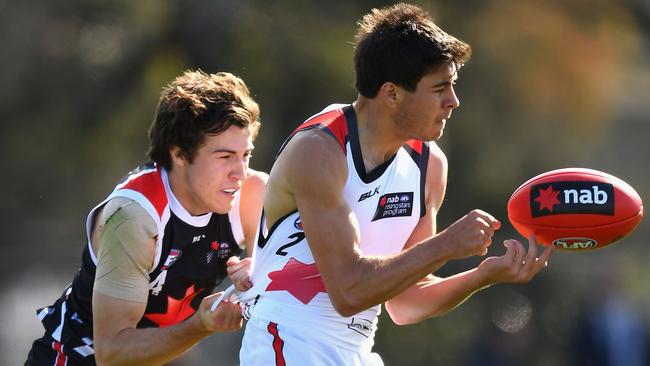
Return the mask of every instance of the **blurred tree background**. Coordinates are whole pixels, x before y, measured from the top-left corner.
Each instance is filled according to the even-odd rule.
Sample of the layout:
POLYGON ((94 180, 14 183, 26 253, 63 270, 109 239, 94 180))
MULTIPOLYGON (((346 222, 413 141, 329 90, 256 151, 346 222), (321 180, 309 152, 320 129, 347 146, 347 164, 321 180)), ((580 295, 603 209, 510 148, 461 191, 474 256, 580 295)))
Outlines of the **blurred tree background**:
MULTIPOLYGON (((0 191, 6 193, 0 208, 2 258, 0 364, 22 364, 32 340, 43 333, 33 310, 51 303, 76 273, 84 240, 84 219, 89 209, 107 195, 119 178, 146 158, 147 132, 161 88, 185 69, 200 68, 207 72, 229 71, 244 78, 261 107, 263 127, 251 165, 268 172, 278 146, 297 124, 332 102, 354 101, 352 54, 356 20, 372 8, 390 3, 378 1, 322 1, 127 0, 0 1, 0 156, 4 156, 0 191)), ((448 194, 438 219, 442 229, 475 207, 494 213, 506 225, 496 236, 490 255, 502 254, 501 241, 516 235, 507 221, 506 201, 517 186, 532 176, 556 168, 579 166, 606 171, 628 181, 647 202, 650 191, 649 169, 650 3, 646 0, 486 0, 418 1, 444 29, 473 45, 474 57, 461 72, 457 88, 462 107, 455 112, 440 142, 450 161, 448 194)), ((629 332, 607 333, 608 318, 628 320, 640 328, 633 337, 647 356, 650 300, 649 227, 646 219, 632 235, 610 248, 584 253, 555 253, 547 270, 527 286, 499 285, 478 294, 450 314, 417 325, 398 327, 383 315, 375 348, 389 365, 588 365, 595 349, 606 349, 614 337, 623 342, 629 332), (597 343, 609 333, 609 343, 597 343)), ((173 364, 177 365, 236 364, 241 333, 212 336, 173 364)), ((437 274, 446 276, 476 266, 479 258, 449 263, 437 274)), ((634 355, 633 342, 625 342, 624 354, 634 355)))

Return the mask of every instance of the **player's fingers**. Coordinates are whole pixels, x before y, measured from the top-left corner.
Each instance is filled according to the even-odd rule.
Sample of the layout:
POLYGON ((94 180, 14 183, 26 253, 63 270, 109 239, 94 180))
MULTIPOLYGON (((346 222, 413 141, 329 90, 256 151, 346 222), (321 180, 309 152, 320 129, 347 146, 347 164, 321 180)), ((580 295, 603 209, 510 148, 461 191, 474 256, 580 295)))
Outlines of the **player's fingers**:
POLYGON ((506 248, 506 252, 503 257, 506 263, 510 264, 514 263, 516 256, 517 251, 516 247, 517 246, 513 244, 511 240, 506 240, 502 243, 506 248))
POLYGON ((251 261, 251 258, 247 258, 241 259, 235 256, 231 257, 230 257, 226 263, 227 267, 230 268, 237 269, 250 265, 251 261))
POLYGON ((525 263, 527 267, 532 268, 536 261, 535 260, 537 257, 537 247, 536 243, 534 241, 530 242, 529 243, 528 251, 526 256, 525 263))
POLYGON ((228 260, 227 265, 227 271, 229 275, 231 275, 243 269, 248 268, 250 267, 251 263, 251 258, 246 258, 242 260, 236 257, 232 257, 228 260), (237 259, 232 261, 230 260, 234 258, 236 258, 237 259))
POLYGON ((525 255, 526 255, 526 251, 523 245, 520 241, 513 239, 511 241, 516 247, 516 251, 515 264, 517 267, 517 271, 521 270, 520 269, 523 264, 525 255))
POLYGON ((546 267, 548 263, 548 260, 555 249, 552 247, 547 247, 543 252, 537 259, 536 267, 537 266, 538 267, 537 272, 539 272, 542 268, 546 267))
POLYGON ((226 300, 223 300, 218 306, 213 317, 217 330, 224 332, 225 331, 234 331, 240 328, 242 320, 241 309, 239 305, 226 300))
POLYGON ((479 233, 484 236, 487 236, 491 238, 494 234, 494 230, 493 228, 488 222, 481 218, 478 218, 477 221, 479 225, 479 233))
POLYGON ((498 230, 501 226, 501 225, 500 221, 490 214, 482 210, 478 209, 474 210, 474 212, 488 224, 493 230, 498 230))

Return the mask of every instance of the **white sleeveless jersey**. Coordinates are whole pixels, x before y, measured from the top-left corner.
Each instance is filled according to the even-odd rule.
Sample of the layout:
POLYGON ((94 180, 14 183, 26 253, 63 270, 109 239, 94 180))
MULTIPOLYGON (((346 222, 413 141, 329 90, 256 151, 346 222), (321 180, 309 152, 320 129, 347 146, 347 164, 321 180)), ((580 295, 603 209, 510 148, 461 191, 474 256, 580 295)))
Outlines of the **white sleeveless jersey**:
MULTIPOLYGON (((335 310, 326 291, 303 231, 299 214, 296 210, 277 221, 268 231, 264 224, 264 216, 254 254, 252 277, 254 288, 240 296, 247 301, 244 315, 275 323, 282 327, 294 327, 312 336, 351 350, 368 349, 372 348, 380 305, 361 312, 351 317, 342 317, 335 310)), ((333 105, 304 122, 289 138, 285 144, 298 132, 313 128, 321 129, 336 139, 345 153, 348 167, 348 176, 343 193, 345 200, 356 217, 360 231, 360 250, 367 255, 392 255, 400 252, 421 217, 425 214, 424 197, 424 188, 429 150, 427 143, 419 141, 410 141, 399 149, 392 158, 369 173, 365 170, 359 144, 355 112, 351 105, 333 105)))

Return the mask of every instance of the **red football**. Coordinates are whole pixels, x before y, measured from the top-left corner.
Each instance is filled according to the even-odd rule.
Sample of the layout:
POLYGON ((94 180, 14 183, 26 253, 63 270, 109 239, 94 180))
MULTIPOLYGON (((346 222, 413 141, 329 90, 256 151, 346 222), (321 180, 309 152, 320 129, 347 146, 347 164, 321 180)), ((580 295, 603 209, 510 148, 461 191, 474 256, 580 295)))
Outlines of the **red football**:
POLYGON ((566 168, 543 173, 525 182, 513 193, 508 202, 508 218, 516 230, 525 238, 534 233, 538 242, 545 245, 551 245, 561 250, 586 250, 604 247, 619 240, 634 230, 643 217, 643 206, 641 198, 632 187, 620 179, 606 173, 595 170, 580 168, 566 168))

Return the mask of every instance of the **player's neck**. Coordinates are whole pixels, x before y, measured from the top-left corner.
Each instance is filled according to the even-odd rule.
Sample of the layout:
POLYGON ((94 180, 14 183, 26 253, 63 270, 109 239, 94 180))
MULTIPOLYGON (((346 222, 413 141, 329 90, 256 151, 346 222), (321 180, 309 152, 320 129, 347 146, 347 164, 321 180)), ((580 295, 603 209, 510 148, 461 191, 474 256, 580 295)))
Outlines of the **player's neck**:
POLYGON ((354 108, 356 113, 359 142, 361 149, 365 166, 367 170, 371 170, 375 167, 390 159, 407 140, 396 128, 395 124, 389 114, 383 109, 381 105, 363 97, 359 97, 354 104, 354 108))
POLYGON ((170 171, 168 173, 169 186, 174 196, 180 205, 192 216, 200 216, 206 214, 208 211, 197 202, 191 188, 188 183, 186 174, 181 167, 177 166, 170 171))

